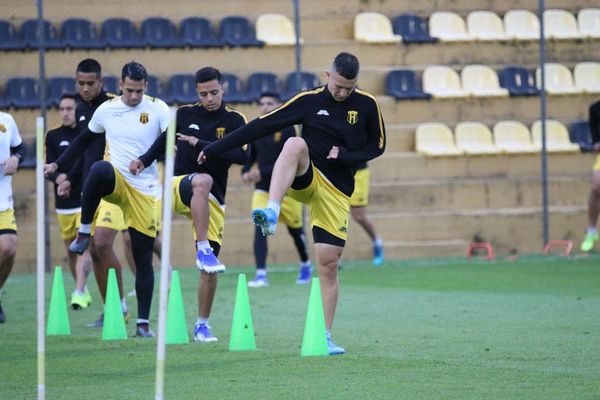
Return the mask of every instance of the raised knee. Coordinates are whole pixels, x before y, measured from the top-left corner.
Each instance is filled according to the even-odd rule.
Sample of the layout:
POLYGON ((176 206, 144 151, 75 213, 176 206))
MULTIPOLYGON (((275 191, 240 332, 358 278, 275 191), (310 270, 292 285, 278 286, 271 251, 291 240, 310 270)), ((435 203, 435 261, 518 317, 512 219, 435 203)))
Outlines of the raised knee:
POLYGON ((282 150, 282 152, 299 154, 308 151, 308 147, 304 139, 300 137, 292 137, 287 139, 282 150))
POLYGON ((17 241, 16 237, 14 238, 7 238, 3 240, 0 240, 0 254, 4 256, 5 257, 10 258, 15 257, 17 249, 17 241))
POLYGON ((213 183, 213 179, 210 175, 206 174, 196 174, 192 180, 192 190, 195 192, 200 191, 205 192, 209 191, 212 187, 213 183))

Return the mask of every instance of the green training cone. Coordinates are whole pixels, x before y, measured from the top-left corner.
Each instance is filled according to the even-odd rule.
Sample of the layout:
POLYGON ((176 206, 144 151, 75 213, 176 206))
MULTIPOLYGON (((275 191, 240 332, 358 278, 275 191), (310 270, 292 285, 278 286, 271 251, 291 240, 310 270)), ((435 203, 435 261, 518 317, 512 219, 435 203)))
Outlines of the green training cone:
POLYGON ((68 315, 68 311, 61 266, 55 266, 54 275, 47 322, 46 335, 70 335, 71 333, 70 325, 68 315))
POLYGON ((313 278, 312 281, 308 305, 306 321, 302 343, 301 352, 301 356, 322 356, 329 355, 327 343, 325 322, 320 287, 319 278, 313 278))
POLYGON ((127 338, 125 323, 122 310, 120 297, 117 282, 115 270, 111 267, 108 272, 108 276, 106 298, 104 309, 104 315, 102 339, 105 340, 119 340, 127 338))
POLYGON ((179 272, 174 270, 172 272, 170 291, 169 292, 166 327, 166 344, 185 344, 189 343, 189 336, 186 321, 180 283, 179 272))
POLYGON ((256 350, 256 346, 252 318, 247 287, 245 274, 239 274, 236 295, 231 331, 229 347, 229 351, 237 351, 256 350))

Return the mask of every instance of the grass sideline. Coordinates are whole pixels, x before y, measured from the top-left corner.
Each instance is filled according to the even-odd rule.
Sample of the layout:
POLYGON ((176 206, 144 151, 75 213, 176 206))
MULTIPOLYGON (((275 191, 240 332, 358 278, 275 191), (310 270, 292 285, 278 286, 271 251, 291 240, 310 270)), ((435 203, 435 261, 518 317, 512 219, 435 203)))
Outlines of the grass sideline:
MULTIPOLYGON (((250 280, 253 275, 252 268, 230 268, 220 279, 211 324, 220 340, 216 343, 167 346, 165 398, 262 399, 270 398, 464 399, 599 399, 600 389, 600 256, 581 259, 531 257, 514 262, 455 259, 436 260, 389 261, 377 270, 362 262, 345 262, 341 274, 342 288, 333 339, 348 351, 345 356, 304 358, 299 355, 310 286, 296 286, 294 267, 272 268, 269 288, 249 289, 258 351, 234 353, 227 351, 238 271, 247 273, 250 280)), ((103 343, 100 331, 84 327, 100 313, 97 290, 91 281, 95 303, 88 310, 69 311, 72 335, 46 339, 46 382, 48 399, 100 398, 107 399, 154 398, 156 340, 132 339, 103 343)), ((5 286, 3 301, 8 321, 0 327, 0 399, 34 399, 36 395, 36 344, 35 275, 12 275, 5 286)), ((195 320, 197 273, 193 268, 180 270, 189 329, 195 320)), ((65 271, 65 288, 70 292, 74 283, 65 271)), ((126 290, 133 287, 131 276, 126 272, 126 290)), ((51 277, 46 278, 48 299, 50 295, 51 277)), ((156 289, 153 308, 156 312, 159 293, 156 289)), ((128 298, 129 307, 135 311, 135 299, 128 298)), ((128 334, 133 334, 134 324, 127 325, 128 334)))

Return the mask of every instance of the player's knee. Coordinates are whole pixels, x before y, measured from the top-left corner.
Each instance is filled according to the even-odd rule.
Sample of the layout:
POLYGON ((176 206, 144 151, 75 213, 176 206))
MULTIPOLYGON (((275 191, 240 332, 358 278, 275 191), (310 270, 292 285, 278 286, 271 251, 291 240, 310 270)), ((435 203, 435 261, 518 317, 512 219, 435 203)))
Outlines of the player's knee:
POLYGON ((8 259, 16 257, 17 245, 17 240, 16 235, 8 235, 0 240, 0 254, 4 258, 8 258, 8 259))
POLYGON ((86 178, 88 180, 94 185, 100 184, 104 182, 114 182, 114 170, 111 164, 106 161, 102 160, 94 163, 90 168, 90 170, 86 178))
POLYGON ((94 242, 93 251, 94 255, 101 258, 108 252, 112 251, 113 247, 113 241, 105 237, 99 235, 94 237, 93 242, 94 242))
POLYGON ((287 139, 281 152, 287 154, 298 154, 308 153, 308 147, 304 139, 300 137, 292 137, 287 139))
POLYGON ((351 207, 351 214, 354 220, 355 220, 360 223, 361 221, 362 223, 365 219, 366 214, 364 208, 364 207, 359 208, 353 207, 351 207))
POLYGON ((202 193, 206 193, 210 191, 212 187, 213 183, 213 179, 210 175, 206 174, 196 174, 192 180, 192 189, 194 193, 200 192, 202 193))

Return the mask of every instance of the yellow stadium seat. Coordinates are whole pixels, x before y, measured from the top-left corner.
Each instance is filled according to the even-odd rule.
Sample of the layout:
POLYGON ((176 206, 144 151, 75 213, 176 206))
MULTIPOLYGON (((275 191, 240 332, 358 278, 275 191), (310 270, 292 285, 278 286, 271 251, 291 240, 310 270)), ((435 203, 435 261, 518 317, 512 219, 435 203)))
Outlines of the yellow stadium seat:
POLYGON ((559 9, 548 9, 544 11, 544 34, 547 39, 577 39, 583 37, 578 29, 576 20, 574 15, 567 11, 559 9))
POLYGON ((416 151, 420 154, 428 156, 455 156, 463 154, 455 145, 453 134, 449 127, 442 123, 426 123, 418 125, 416 132, 416 151))
POLYGON ((423 88, 426 93, 430 93, 437 98, 443 98, 466 97, 467 95, 463 89, 460 80, 460 78, 456 71, 446 66, 429 66, 424 70, 423 77, 423 88))
POLYGON ((579 11, 577 19, 578 19, 578 23, 579 31, 583 36, 591 38, 600 38, 600 9, 586 8, 579 11))
POLYGON ((430 16, 429 25, 430 35, 438 38, 442 41, 450 42, 459 41, 471 41, 475 39, 468 34, 464 20, 457 14, 452 12, 435 12, 430 16))
POLYGON ((482 65, 468 65, 470 66, 465 66, 461 72, 462 87, 467 94, 477 97, 507 97, 509 94, 508 90, 500 87, 498 77, 495 71, 489 67, 482 65))
POLYGON ((517 121, 500 121, 493 126, 493 136, 496 147, 507 153, 533 153, 539 151, 539 147, 534 145, 528 127, 522 123, 517 121))
POLYGON ((530 11, 526 10, 509 10, 504 17, 504 25, 506 34, 512 39, 519 40, 539 40, 540 36, 540 28, 539 21, 536 15, 530 11))
POLYGON ((392 25, 389 19, 384 14, 373 12, 365 12, 357 14, 354 20, 354 36, 357 41, 369 43, 397 43, 401 41, 401 36, 393 33, 392 25))
MULTIPOLYGON (((578 144, 570 142, 569 134, 565 125, 558 121, 554 120, 546 120, 546 147, 548 152, 579 152, 580 148, 578 144)), ((534 122, 531 129, 534 144, 540 148, 542 145, 542 124, 540 120, 534 122)))
POLYGON ((600 63, 594 62, 583 62, 575 65, 574 74, 575 86, 583 91, 587 93, 600 93, 600 63))
MULTIPOLYGON (((274 46, 281 45, 295 45, 296 42, 295 31, 294 27, 290 19, 283 15, 277 14, 264 14, 259 16, 256 22, 256 33, 257 39, 265 42, 265 44, 274 46)), ((300 42, 303 41, 301 37, 300 42)))
MULTIPOLYGON (((573 80, 573 77, 569 69, 564 65, 556 63, 547 63, 545 66, 545 85, 547 93, 555 95, 568 94, 575 94, 582 93, 581 89, 575 87, 573 80)), ((538 66, 536 69, 536 79, 537 87, 541 90, 541 71, 538 66)))
POLYGON ((463 150, 466 154, 475 155, 487 155, 500 154, 502 151, 494 145, 492 138, 492 134, 489 128, 484 124, 477 122, 461 122, 456 126, 455 131, 456 144, 459 149, 463 150))
POLYGON ((505 32, 503 23, 499 16, 493 12, 489 11, 472 11, 467 17, 467 26, 469 35, 473 37, 474 39, 482 41, 497 41, 508 40, 509 38, 505 32))

